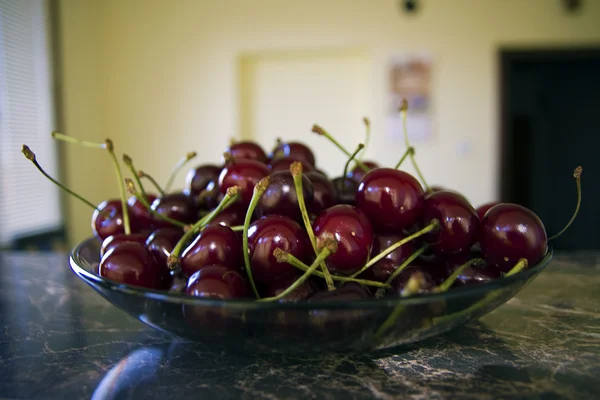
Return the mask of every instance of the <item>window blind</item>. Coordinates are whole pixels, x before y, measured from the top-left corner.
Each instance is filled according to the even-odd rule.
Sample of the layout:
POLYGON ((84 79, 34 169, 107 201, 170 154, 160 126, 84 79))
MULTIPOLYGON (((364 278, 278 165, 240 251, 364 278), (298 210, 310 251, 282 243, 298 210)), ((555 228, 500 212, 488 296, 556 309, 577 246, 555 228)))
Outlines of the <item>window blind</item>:
POLYGON ((52 176, 57 177, 58 165, 56 145, 51 138, 51 132, 54 128, 54 109, 52 93, 52 82, 48 6, 45 0, 0 0, 0 245, 9 244, 14 238, 56 229, 63 225, 59 201, 59 189, 45 179, 21 153, 21 144, 28 144, 35 153, 39 162, 52 176))

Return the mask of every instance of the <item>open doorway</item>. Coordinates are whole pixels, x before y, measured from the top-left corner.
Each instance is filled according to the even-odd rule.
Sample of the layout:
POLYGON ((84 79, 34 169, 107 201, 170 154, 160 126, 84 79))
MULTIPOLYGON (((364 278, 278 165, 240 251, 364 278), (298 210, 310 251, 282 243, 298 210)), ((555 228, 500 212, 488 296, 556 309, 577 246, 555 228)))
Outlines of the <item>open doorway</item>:
POLYGON ((584 169, 582 181, 583 200, 579 217, 568 231, 553 243, 556 248, 562 250, 600 250, 600 116, 600 48, 590 49, 546 50, 503 50, 500 54, 501 124, 501 186, 500 191, 502 200, 521 204, 533 210, 544 222, 549 235, 558 232, 569 219, 575 207, 576 193, 572 170, 580 164, 584 169))

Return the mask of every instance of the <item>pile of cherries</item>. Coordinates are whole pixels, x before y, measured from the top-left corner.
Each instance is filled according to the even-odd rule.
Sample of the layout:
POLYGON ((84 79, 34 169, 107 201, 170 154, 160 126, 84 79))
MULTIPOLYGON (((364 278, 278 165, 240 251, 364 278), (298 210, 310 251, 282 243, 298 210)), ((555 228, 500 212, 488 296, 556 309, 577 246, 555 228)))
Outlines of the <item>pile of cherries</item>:
MULTIPOLYGON (((387 296, 406 296, 446 290, 459 286, 481 284, 538 264, 548 252, 548 237, 542 221, 531 211, 517 204, 491 203, 475 208, 459 192, 431 187, 399 168, 380 167, 377 163, 356 158, 363 145, 352 155, 320 127, 314 126, 313 131, 329 139, 350 156, 343 175, 332 179, 318 169, 314 152, 300 141, 278 142, 268 155, 259 144, 249 141, 231 142, 221 164, 202 164, 188 172, 184 191, 168 191, 155 184, 155 191, 145 191, 141 178, 152 178, 135 168, 129 156, 122 157, 134 179, 123 179, 111 141, 96 145, 113 155, 123 198, 107 200, 96 206, 82 199, 93 207, 92 232, 102 242, 98 275, 113 281, 150 289, 184 293, 191 296, 227 299, 258 299, 262 301, 297 301, 348 300, 387 296), (125 187, 133 194, 125 200, 125 187)), ((28 146, 24 146, 23 152, 45 175, 28 146)), ((55 138, 92 147, 89 143, 55 134, 55 138)), ((410 146, 402 159, 414 161, 414 149, 410 146)), ((195 155, 190 153, 178 166, 177 170, 195 155)), ((575 174, 578 185, 581 172, 579 167, 575 174)))

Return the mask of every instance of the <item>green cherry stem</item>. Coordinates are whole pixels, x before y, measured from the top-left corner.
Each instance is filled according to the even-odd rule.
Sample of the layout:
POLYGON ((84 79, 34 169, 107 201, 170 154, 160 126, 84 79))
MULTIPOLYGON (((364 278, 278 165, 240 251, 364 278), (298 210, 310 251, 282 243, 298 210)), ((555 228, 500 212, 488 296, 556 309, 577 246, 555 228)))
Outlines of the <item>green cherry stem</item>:
POLYGON ((510 271, 505 274, 505 278, 516 274, 527 268, 528 264, 528 263, 527 259, 521 258, 510 271))
POLYGON ((270 183, 270 176, 267 176, 262 179, 255 185, 249 207, 248 207, 245 218, 243 232, 243 252, 245 269, 253 292, 256 298, 260 300, 260 297, 253 278, 250 261, 248 238, 248 232, 252 216, 257 205, 261 197, 267 189, 270 183))
MULTIPOLYGON (((128 167, 136 182, 139 187, 141 196, 145 199, 144 200, 148 201, 148 197, 146 193, 142 183, 134 166, 133 163, 132 159, 126 154, 123 155, 123 160, 124 164, 128 167)), ((136 194, 136 197, 140 198, 140 196, 136 194)))
POLYGON ((434 292, 441 293, 448 291, 452 286, 460 274, 467 268, 473 265, 485 261, 480 258, 475 258, 468 261, 457 268, 438 286, 434 290, 434 292))
POLYGON ((240 194, 241 189, 237 186, 229 187, 226 193, 222 200, 219 204, 212 212, 195 223, 194 225, 186 227, 185 231, 183 235, 174 247, 167 261, 167 265, 170 270, 177 270, 180 266, 180 255, 182 254, 184 247, 200 230, 211 222, 219 213, 237 200, 240 194))
POLYGON ((100 211, 95 205, 86 199, 82 196, 76 193, 71 190, 49 175, 41 166, 37 161, 36 156, 33 152, 28 146, 23 144, 22 147, 22 152, 27 159, 31 161, 38 170, 41 173, 49 180, 61 189, 69 194, 73 196, 95 210, 100 211))
POLYGON ((547 239, 549 240, 553 240, 557 238, 563 234, 571 225, 574 221, 579 212, 581 203, 582 196, 581 187, 581 183, 582 167, 580 166, 574 170, 573 176, 576 180, 577 194, 577 202, 575 210, 570 220, 567 224, 561 231, 554 235, 547 239))
POLYGON ((197 153, 195 152, 189 152, 181 159, 179 161, 174 167, 164 188, 165 193, 166 192, 170 192, 169 191, 178 172, 191 160, 196 157, 197 153))
MULTIPOLYGON (((390 288, 390 286, 382 282, 354 278, 332 275, 332 279, 335 281, 344 282, 353 282, 361 284, 365 286, 369 286, 381 288, 390 288)), ((292 255, 293 254, 286 253, 279 248, 274 251, 274 255, 277 259, 277 257, 284 253, 286 254, 286 262, 296 268, 303 271, 306 271, 310 268, 306 264, 292 255)), ((313 275, 324 279, 324 274, 320 271, 317 270, 313 272, 313 275)))
POLYGON ((364 149, 365 145, 361 143, 359 143, 357 147, 353 153, 351 155, 347 161, 344 167, 343 173, 342 177, 347 177, 349 167, 350 163, 354 160, 360 151, 364 149))
POLYGON ((395 169, 398 169, 402 164, 408 156, 410 156, 414 155, 415 151, 414 147, 411 146, 407 148, 407 149, 401 158, 398 162, 395 167, 395 169))
MULTIPOLYGON (((405 144, 408 150, 411 147, 408 136, 407 123, 407 117, 408 103, 406 99, 403 99, 402 104, 400 110, 402 117, 402 123, 403 127, 405 144)), ((413 166, 419 177, 423 183, 426 192, 431 192, 431 190, 419 168, 417 164, 414 155, 414 151, 410 156, 413 166)))
MULTIPOLYGON (((317 241, 314 234, 304 199, 302 183, 303 169, 302 163, 296 161, 291 164, 290 169, 293 179, 299 206, 306 231, 314 251, 316 256, 317 253, 317 241)), ((325 279, 329 291, 336 290, 330 273, 324 261, 321 264, 321 270, 325 278, 325 279)))
POLYGON ((141 170, 137 170, 137 176, 140 178, 145 178, 149 180, 155 187, 161 197, 165 195, 165 192, 160 186, 154 178, 150 175, 141 170))
POLYGON ((429 225, 418 231, 393 244, 384 250, 379 254, 373 258, 364 266, 358 271, 354 273, 351 277, 355 277, 361 274, 373 265, 379 261, 384 258, 393 251, 405 244, 427 233, 439 228, 440 224, 437 219, 433 219, 429 225))
MULTIPOLYGON (((427 243, 417 250, 401 264, 400 264, 390 276, 385 283, 386 285, 391 286, 391 284, 403 270, 407 267, 416 259, 428 248, 427 243)), ((375 295, 376 298, 380 298, 384 296, 385 292, 383 289, 378 289, 375 295)))
MULTIPOLYGON (((351 156, 351 153, 345 148, 330 134, 318 125, 313 125, 312 130, 315 133, 325 137, 330 141, 344 153, 349 157, 351 156)), ((370 170, 361 160, 356 160, 357 165, 366 172, 370 170)))
POLYGON ((114 146, 112 140, 106 138, 105 144, 108 151, 115 167, 118 183, 121 200, 123 217, 124 231, 125 235, 131 234, 129 213, 126 195, 125 186, 122 173, 119 162, 114 151, 114 146))
POLYGON ((240 225, 236 226, 230 226, 231 229, 235 232, 239 232, 243 231, 244 227, 243 225, 240 225))
POLYGON ((129 193, 135 196, 144 206, 148 211, 151 214, 155 217, 173 225, 184 229, 188 227, 188 225, 180 221, 176 220, 164 215, 159 213, 152 209, 146 198, 144 198, 141 194, 137 192, 134 182, 129 178, 125 178, 125 184, 129 193))
MULTIPOLYGON (((323 241, 322 245, 322 249, 318 254, 316 258, 306 272, 302 275, 287 288, 279 294, 277 296, 265 298, 258 300, 260 302, 276 301, 281 299, 290 294, 309 278, 312 274, 329 255, 337 251, 337 241, 332 237, 323 241)), ((287 262, 287 258, 285 257, 285 253, 274 251, 274 255, 277 254, 281 256, 277 258, 278 263, 283 263, 287 262)))
POLYGON ((370 121, 368 117, 363 117, 363 122, 365 126, 365 133, 364 150, 362 154, 357 158, 362 161, 363 158, 366 152, 366 150, 370 141, 371 131, 371 125, 370 121))
POLYGON ((54 139, 68 143, 90 148, 102 149, 106 149, 106 143, 100 143, 82 140, 71 137, 66 135, 55 131, 51 134, 54 139))

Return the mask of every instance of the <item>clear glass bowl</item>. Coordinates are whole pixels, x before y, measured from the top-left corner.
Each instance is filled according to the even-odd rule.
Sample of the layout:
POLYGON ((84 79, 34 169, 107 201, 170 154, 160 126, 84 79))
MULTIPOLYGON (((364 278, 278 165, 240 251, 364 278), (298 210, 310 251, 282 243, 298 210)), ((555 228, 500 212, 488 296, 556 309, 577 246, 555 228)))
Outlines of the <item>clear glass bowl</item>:
POLYGON ((547 266, 553 255, 552 248, 539 264, 512 276, 487 283, 454 288, 445 293, 420 295, 407 298, 391 298, 341 302, 262 303, 245 300, 224 300, 197 298, 181 294, 150 290, 113 282, 97 275, 100 244, 98 240, 92 238, 84 241, 74 248, 71 254, 70 265, 75 274, 88 284, 109 302, 153 328, 210 345, 215 345, 237 351, 260 353, 296 353, 300 354, 342 352, 360 352, 380 350, 418 341, 442 333, 480 317, 506 302, 531 281, 547 266))

